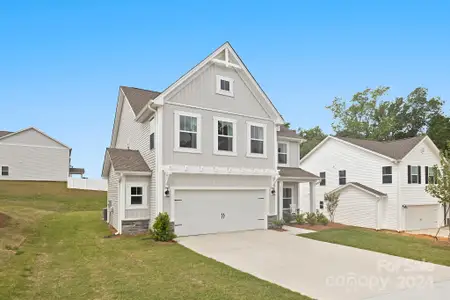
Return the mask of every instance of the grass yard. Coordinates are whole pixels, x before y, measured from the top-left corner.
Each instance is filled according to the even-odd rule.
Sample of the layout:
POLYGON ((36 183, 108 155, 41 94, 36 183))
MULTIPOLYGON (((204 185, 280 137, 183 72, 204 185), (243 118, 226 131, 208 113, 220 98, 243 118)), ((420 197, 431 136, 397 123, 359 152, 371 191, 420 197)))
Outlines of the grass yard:
POLYGON ((0 299, 153 299, 309 299, 303 296, 236 270, 195 253, 177 244, 161 244, 153 242, 144 236, 136 237, 104 238, 110 232, 101 218, 100 210, 105 204, 105 193, 99 192, 68 190, 61 183, 0 182, 0 212, 10 216, 7 225, 0 229, 0 299))
POLYGON ((339 229, 332 229, 300 235, 300 237, 349 246, 388 254, 412 259, 421 261, 425 261, 443 265, 450 266, 450 244, 446 242, 437 242, 426 239, 414 237, 404 236, 395 233, 381 232, 355 227, 348 227, 339 229))

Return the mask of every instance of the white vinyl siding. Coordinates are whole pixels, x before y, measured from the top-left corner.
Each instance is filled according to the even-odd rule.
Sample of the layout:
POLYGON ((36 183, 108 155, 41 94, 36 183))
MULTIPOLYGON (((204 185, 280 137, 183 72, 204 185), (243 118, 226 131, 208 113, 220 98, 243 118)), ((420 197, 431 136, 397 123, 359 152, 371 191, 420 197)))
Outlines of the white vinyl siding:
MULTIPOLYGON (((136 122, 134 114, 127 100, 124 98, 122 113, 120 118, 117 138, 115 148, 127 149, 127 145, 131 150, 139 150, 143 158, 151 170, 155 170, 155 149, 150 150, 149 143, 151 128, 150 120, 143 123, 136 122)), ((141 178, 143 181, 148 183, 148 209, 144 210, 139 210, 139 215, 136 216, 137 211, 131 212, 125 212, 125 218, 138 218, 146 219, 150 218, 152 221, 156 216, 156 172, 153 172, 153 176, 141 178)), ((157 147, 158 138, 156 135, 159 133, 155 131, 155 147, 157 147)))
POLYGON ((118 221, 119 215, 119 181, 120 175, 114 171, 111 166, 110 173, 108 179, 107 205, 108 211, 108 218, 109 224, 119 231, 119 225, 118 221))
MULTIPOLYGON (((330 138, 327 142, 314 153, 301 163, 300 167, 315 174, 320 174, 320 172, 326 172, 326 186, 316 185, 316 207, 319 207, 320 203, 324 198, 324 194, 339 187, 339 170, 346 170, 346 181, 360 183, 387 194, 387 198, 380 206, 380 228, 397 230, 398 221, 397 183, 397 175, 398 169, 397 165, 392 164, 392 179, 394 184, 382 184, 381 175, 381 168, 390 164, 389 160, 382 158, 378 156, 330 138)), ((304 183, 300 185, 302 193, 301 198, 303 211, 309 209, 309 185, 304 183)))
POLYGON ((335 213, 335 222, 355 226, 377 229, 377 198, 365 192, 351 186, 343 189, 340 193, 340 201, 335 213))

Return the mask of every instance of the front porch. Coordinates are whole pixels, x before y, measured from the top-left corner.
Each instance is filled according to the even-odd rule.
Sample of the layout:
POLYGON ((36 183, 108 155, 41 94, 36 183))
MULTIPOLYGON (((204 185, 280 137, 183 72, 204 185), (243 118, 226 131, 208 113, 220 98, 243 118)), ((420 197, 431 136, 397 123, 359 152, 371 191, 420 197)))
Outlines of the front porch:
POLYGON ((277 216, 279 220, 286 214, 295 214, 305 212, 316 212, 316 199, 315 194, 316 184, 320 181, 319 177, 300 168, 285 168, 280 168, 279 173, 280 177, 277 181, 275 186, 277 198, 277 216), (307 203, 306 204, 304 196, 302 204, 302 196, 308 195, 307 203), (308 192, 304 190, 308 188, 308 192))

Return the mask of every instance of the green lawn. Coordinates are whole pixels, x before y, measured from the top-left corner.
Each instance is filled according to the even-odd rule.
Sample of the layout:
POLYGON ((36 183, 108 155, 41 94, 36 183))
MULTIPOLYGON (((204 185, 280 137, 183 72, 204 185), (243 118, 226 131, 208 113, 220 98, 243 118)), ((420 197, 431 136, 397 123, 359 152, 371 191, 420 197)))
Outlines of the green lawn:
POLYGON ((393 233, 380 232, 354 227, 348 227, 346 228, 325 230, 307 234, 300 235, 300 237, 349 246, 388 254, 417 260, 430 262, 443 265, 450 266, 450 244, 445 242, 436 242, 426 239, 413 237, 403 236, 393 233))
POLYGON ((298 294, 254 277, 197 254, 177 244, 159 244, 150 240, 145 236, 135 237, 103 238, 109 234, 107 226, 101 219, 100 209, 105 205, 105 193, 97 192, 67 191, 61 183, 10 183, 0 182, 0 211, 12 217, 6 228, 0 228, 0 254, 0 295, 1 299, 142 299, 309 299, 298 294))

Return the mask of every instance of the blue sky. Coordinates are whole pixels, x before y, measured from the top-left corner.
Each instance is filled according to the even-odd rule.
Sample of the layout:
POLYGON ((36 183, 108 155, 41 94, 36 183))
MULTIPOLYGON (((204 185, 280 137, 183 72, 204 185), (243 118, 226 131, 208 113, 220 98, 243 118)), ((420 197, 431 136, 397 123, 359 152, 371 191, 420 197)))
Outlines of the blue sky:
MULTIPOLYGON (((391 86, 390 96, 405 96, 417 86, 428 87, 431 96, 441 96, 445 101, 450 98, 450 1, 230 1, 38 1, 17 1, 0 2, 0 86, 1 90, 0 129, 13 131, 30 126, 35 126, 73 148, 72 161, 75 166, 86 168, 89 178, 99 177, 105 148, 109 145, 119 84, 157 90, 162 90, 225 41, 229 41, 282 114, 295 127, 310 127, 319 125, 330 134, 331 114, 324 108, 337 96, 349 98, 356 92, 368 87, 391 86)), ((444 112, 449 113, 450 106, 447 102, 444 112)))

